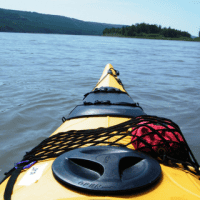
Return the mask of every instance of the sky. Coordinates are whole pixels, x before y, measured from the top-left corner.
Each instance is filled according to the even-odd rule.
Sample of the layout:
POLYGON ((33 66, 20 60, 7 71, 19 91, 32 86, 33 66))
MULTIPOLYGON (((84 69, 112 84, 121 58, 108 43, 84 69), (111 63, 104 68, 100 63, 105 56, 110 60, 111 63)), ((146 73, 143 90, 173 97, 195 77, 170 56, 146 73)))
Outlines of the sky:
POLYGON ((178 30, 190 32, 189 33, 194 36, 198 36, 200 29, 200 0, 2 0, 0 3, 0 8, 35 12, 47 14, 59 15, 86 21, 114 24, 130 25, 138 23, 144 23, 161 25, 163 27, 170 27, 178 30))

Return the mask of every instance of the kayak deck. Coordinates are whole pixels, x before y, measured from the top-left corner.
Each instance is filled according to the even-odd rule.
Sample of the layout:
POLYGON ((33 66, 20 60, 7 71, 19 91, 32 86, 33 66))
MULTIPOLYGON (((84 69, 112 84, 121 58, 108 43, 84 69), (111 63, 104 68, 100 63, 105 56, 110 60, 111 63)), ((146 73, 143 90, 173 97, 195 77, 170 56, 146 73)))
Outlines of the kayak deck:
MULTIPOLYGON (((50 159, 38 162, 29 169, 22 172, 19 176, 14 186, 12 197, 12 199, 23 200, 23 199, 36 200, 42 199, 57 200, 78 199, 82 200, 87 199, 135 199, 141 200, 148 199, 200 199, 200 182, 198 177, 183 169, 171 167, 161 164, 160 164, 162 171, 162 176, 158 183, 151 187, 143 191, 138 193, 118 195, 114 195, 98 196, 80 191, 74 190, 63 185, 56 180, 52 172, 52 165, 55 159, 56 158, 50 158, 50 159)), ((96 129, 102 127, 110 127, 127 121, 131 118, 126 117, 104 116, 96 116, 94 117, 80 117, 67 120, 50 136, 52 136, 62 132, 73 130, 79 130, 96 129)), ((127 92, 126 91, 118 78, 117 73, 109 63, 105 68, 102 75, 93 91, 97 88, 106 87, 113 87, 118 89, 123 92, 127 92), (107 73, 110 69, 111 74, 107 73)), ((3 199, 5 189, 8 179, 0 185, 0 199, 3 199)), ((122 144, 130 142, 132 136, 128 136, 120 141, 122 144)), ((130 144, 129 148, 134 150, 134 147, 130 144)), ((111 138, 109 142, 111 142, 116 138, 111 138)))

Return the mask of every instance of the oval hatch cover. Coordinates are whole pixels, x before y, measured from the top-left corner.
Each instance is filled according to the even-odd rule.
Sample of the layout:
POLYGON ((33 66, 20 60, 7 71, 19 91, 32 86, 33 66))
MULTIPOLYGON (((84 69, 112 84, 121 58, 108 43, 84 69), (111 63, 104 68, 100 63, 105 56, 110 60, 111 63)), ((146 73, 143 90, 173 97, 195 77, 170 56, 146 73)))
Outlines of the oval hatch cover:
POLYGON ((161 167, 157 161, 144 154, 140 152, 129 149, 124 147, 104 146, 91 146, 93 147, 80 148, 67 152, 58 157, 54 162, 52 166, 53 173, 56 179, 60 182, 67 185, 72 186, 80 190, 87 190, 87 192, 103 192, 109 193, 111 192, 118 193, 131 190, 132 191, 141 188, 146 187, 151 185, 161 177, 161 167))

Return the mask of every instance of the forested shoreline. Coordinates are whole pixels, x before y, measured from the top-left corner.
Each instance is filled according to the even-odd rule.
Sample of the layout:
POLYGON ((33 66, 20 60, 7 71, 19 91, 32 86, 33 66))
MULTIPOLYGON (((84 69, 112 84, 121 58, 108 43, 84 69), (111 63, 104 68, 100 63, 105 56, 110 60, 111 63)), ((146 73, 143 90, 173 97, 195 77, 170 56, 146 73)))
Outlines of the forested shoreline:
POLYGON ((132 26, 113 24, 99 23, 91 22, 87 22, 67 17, 54 15, 43 14, 32 12, 12 10, 2 9, 0 7, 0 32, 7 32, 30 33, 42 33, 61 34, 84 35, 114 36, 123 37, 145 38, 154 39, 162 39, 179 40, 196 41, 200 41, 200 38, 196 38, 192 39, 190 34, 187 32, 174 29, 170 28, 162 28, 161 25, 152 25, 144 23, 132 25, 132 26))
POLYGON ((192 39, 190 34, 188 32, 184 31, 182 31, 170 28, 171 27, 167 28, 166 27, 162 28, 160 24, 159 26, 157 25, 153 24, 139 23, 141 24, 137 24, 130 26, 124 26, 121 28, 113 28, 115 27, 108 29, 109 28, 104 29, 103 34, 105 36, 113 36, 132 37, 140 38, 167 39, 176 39, 194 41, 198 41, 199 38, 192 39))

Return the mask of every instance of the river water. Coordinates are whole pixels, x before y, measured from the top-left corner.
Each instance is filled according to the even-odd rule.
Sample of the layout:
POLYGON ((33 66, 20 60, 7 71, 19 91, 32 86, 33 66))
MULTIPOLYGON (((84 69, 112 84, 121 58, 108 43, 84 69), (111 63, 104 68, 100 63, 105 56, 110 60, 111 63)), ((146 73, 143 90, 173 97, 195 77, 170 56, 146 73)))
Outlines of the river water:
POLYGON ((93 36, 58 35, 54 34, 34 34, 12 33, 0 33, 0 179, 2 179, 4 172, 12 168, 14 163, 21 160, 26 151, 29 151, 41 141, 47 137, 62 123, 61 118, 69 113, 75 105, 79 104, 84 94, 92 90, 100 77, 106 64, 111 63, 116 69, 120 71, 120 77, 126 89, 135 102, 139 102, 147 114, 169 118, 179 125, 188 143, 199 163, 200 163, 200 60, 200 42, 170 41, 93 36))

